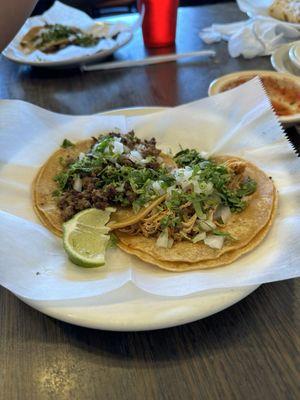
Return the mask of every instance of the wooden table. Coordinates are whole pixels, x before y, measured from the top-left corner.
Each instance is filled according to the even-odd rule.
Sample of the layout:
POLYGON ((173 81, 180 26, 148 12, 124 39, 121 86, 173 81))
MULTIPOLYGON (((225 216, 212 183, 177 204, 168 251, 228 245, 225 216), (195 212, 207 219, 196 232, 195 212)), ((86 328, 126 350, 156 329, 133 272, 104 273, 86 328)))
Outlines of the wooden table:
MULTIPOLYGON (((172 329, 141 333, 116 333, 79 328, 47 317, 27 306, 6 290, 0 289, 0 399, 38 400, 43 399, 171 399, 299 399, 298 377, 296 366, 299 361, 299 342, 297 336, 299 332, 299 281, 288 281, 263 285, 243 301, 220 313, 200 321, 172 329)), ((231 71, 247 69, 272 69, 268 58, 257 58, 250 60, 228 58, 226 43, 221 43, 214 46, 218 53, 216 60, 196 60, 139 68, 99 72, 82 73, 76 70, 64 71, 35 70, 15 65, 4 59, 0 58, 0 98, 22 99, 57 112, 73 114, 88 114, 122 107, 139 106, 174 106, 206 96, 209 83, 215 78, 231 71)), ((182 9, 179 14, 177 52, 206 48, 197 36, 200 29, 213 23, 236 21, 245 18, 233 3, 182 9)), ((146 54, 138 33, 132 43, 117 54, 115 58, 138 57, 146 54)))

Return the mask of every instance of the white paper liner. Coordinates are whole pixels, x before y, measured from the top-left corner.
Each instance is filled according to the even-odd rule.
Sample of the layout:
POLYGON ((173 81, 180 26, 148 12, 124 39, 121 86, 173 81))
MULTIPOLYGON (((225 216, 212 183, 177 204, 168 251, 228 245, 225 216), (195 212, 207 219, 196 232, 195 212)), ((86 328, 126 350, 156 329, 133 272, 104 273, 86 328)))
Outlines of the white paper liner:
POLYGON ((142 290, 161 296, 183 296, 206 290, 253 285, 299 276, 300 250, 298 243, 300 232, 300 162, 286 139, 260 83, 257 78, 239 87, 225 93, 189 104, 150 115, 134 117, 93 115, 89 116, 70 116, 53 113, 21 101, 11 100, 0 101, 0 182, 1 186, 0 197, 0 256, 0 284, 20 296, 36 300, 60 300, 100 295, 117 288, 130 281, 142 290), (106 266, 96 269, 84 269, 71 264, 63 250, 61 241, 40 225, 32 209, 30 194, 30 185, 39 167, 64 139, 77 140, 116 129, 124 132, 133 128, 140 138, 157 137, 160 148, 177 150, 180 144, 186 147, 195 147, 210 153, 231 154, 243 157, 253 162, 272 176, 279 191, 279 208, 274 225, 267 237, 255 250, 245 255, 230 265, 209 270, 195 271, 183 273, 171 273, 145 263, 117 249, 108 250, 106 266))
POLYGON ((99 52, 112 49, 119 45, 126 42, 131 35, 134 28, 121 21, 110 23, 97 22, 85 13, 75 8, 66 5, 56 0, 53 6, 42 15, 32 17, 28 19, 13 40, 5 50, 4 53, 7 57, 23 62, 37 62, 35 63, 51 62, 66 61, 92 55, 99 52), (46 54, 38 50, 28 54, 24 54, 20 47, 20 42, 22 38, 32 27, 36 26, 45 25, 45 23, 52 24, 62 24, 68 26, 77 27, 91 34, 106 37, 100 40, 96 45, 91 47, 69 46, 53 54, 46 54), (120 33, 116 39, 111 38, 118 33, 120 33))

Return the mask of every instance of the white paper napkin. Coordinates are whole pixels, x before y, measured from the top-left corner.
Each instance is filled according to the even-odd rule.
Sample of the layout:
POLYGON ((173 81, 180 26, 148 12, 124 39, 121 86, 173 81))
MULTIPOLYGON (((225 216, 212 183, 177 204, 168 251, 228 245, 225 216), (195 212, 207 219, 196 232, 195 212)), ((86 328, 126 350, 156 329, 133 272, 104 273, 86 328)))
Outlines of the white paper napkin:
POLYGON ((41 15, 32 17, 27 20, 14 39, 4 51, 5 55, 24 62, 38 62, 61 61, 91 55, 101 51, 111 49, 131 35, 134 28, 121 21, 117 21, 111 24, 97 22, 86 14, 78 9, 68 6, 56 0, 53 6, 41 15), (62 24, 68 26, 77 27, 91 34, 103 37, 95 46, 89 47, 69 46, 53 54, 46 54, 38 50, 28 54, 24 54, 20 47, 20 42, 22 38, 32 27, 36 26, 45 25, 45 23, 52 24, 62 24), (121 34, 116 38, 112 37, 118 33, 121 34))
POLYGON ((300 161, 285 138, 258 78, 230 91, 189 104, 150 115, 133 117, 92 115, 88 116, 71 116, 56 114, 24 102, 14 100, 0 101, 0 210, 0 284, 21 296, 38 300, 58 300, 87 297, 103 294, 119 287, 130 281, 143 290, 153 294, 178 297, 205 290, 252 285, 299 276, 300 258, 300 248, 297 241, 300 236, 300 161), (249 159, 271 175, 279 191, 279 210, 273 227, 265 240, 254 250, 228 266, 207 270, 182 273, 171 273, 145 263, 117 249, 110 249, 107 254, 107 263, 105 267, 94 269, 86 269, 74 266, 68 259, 62 248, 61 239, 57 238, 40 225, 32 209, 30 194, 31 183, 39 167, 66 137, 72 140, 77 140, 115 129, 125 132, 133 128, 141 138, 157 137, 160 148, 178 150, 179 144, 204 150, 210 153, 232 154, 249 159))
POLYGON ((199 34, 200 38, 206 43, 210 44, 214 42, 218 42, 222 40, 228 41, 228 50, 231 57, 237 57, 241 55, 247 58, 252 58, 258 56, 270 55, 275 49, 286 43, 294 41, 300 38, 300 31, 279 21, 266 17, 253 17, 253 18, 240 22, 225 24, 214 24, 208 28, 204 28, 199 34))

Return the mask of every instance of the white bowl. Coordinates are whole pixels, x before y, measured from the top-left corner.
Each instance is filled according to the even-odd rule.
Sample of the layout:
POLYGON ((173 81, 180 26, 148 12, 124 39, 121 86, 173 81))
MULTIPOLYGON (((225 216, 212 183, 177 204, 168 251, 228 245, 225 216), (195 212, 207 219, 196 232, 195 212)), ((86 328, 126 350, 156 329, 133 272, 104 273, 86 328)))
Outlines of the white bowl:
MULTIPOLYGON (((292 125, 300 123, 300 79, 293 75, 289 74, 280 73, 272 71, 248 70, 250 71, 241 71, 222 76, 211 83, 208 90, 208 95, 211 96, 230 89, 239 85, 228 87, 231 83, 234 85, 234 82, 238 79, 242 80, 241 84, 257 76, 263 79, 266 78, 270 78, 280 84, 280 90, 286 84, 287 88, 292 91, 292 103, 288 103, 291 99, 288 99, 288 92, 285 100, 281 93, 276 97, 276 103, 274 97, 272 102, 275 113, 277 111, 279 105, 287 107, 289 106, 296 110, 294 113, 285 115, 278 115, 279 121, 285 125, 292 125)), ((272 101, 271 96, 270 99, 272 101)))
POLYGON ((300 72, 300 41, 292 45, 289 50, 289 57, 291 61, 294 65, 295 67, 299 69, 299 74, 300 72))

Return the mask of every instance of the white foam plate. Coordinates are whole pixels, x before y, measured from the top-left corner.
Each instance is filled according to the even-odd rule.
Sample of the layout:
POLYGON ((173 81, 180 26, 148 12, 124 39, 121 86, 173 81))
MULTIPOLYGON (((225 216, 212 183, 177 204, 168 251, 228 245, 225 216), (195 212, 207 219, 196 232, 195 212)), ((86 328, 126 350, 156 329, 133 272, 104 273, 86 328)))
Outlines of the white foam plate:
MULTIPOLYGON (((47 315, 63 321, 90 328, 117 331, 131 331, 152 330, 176 326, 204 318, 222 310, 238 302, 255 290, 258 286, 254 286, 230 289, 215 290, 178 298, 155 296, 142 291, 129 283, 119 289, 101 296, 82 299, 57 302, 29 301, 25 299, 21 299, 30 306, 47 315)), ((160 111, 164 108, 143 107, 112 111, 104 114, 142 115, 160 111)))

